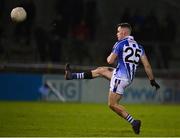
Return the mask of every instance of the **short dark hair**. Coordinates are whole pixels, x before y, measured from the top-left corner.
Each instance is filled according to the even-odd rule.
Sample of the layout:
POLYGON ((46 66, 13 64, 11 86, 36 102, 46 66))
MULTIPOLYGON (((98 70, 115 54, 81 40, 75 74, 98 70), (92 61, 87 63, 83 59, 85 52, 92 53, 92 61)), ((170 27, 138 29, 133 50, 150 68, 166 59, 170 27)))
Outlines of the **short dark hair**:
POLYGON ((121 23, 117 25, 117 27, 128 28, 131 32, 132 30, 132 28, 130 24, 128 23, 121 23))

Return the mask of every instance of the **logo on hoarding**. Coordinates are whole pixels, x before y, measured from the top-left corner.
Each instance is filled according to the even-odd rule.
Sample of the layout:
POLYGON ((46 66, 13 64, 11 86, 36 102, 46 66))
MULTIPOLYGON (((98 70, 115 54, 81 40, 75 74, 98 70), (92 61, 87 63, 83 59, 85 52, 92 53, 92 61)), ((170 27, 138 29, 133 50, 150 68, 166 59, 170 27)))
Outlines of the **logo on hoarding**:
POLYGON ((43 83, 47 83, 48 81, 49 85, 49 89, 50 87, 48 97, 47 99, 49 100, 53 100, 70 101, 80 101, 81 99, 81 82, 79 81, 74 81, 68 80, 68 81, 63 79, 62 76, 57 77, 57 76, 50 75, 46 75, 45 77, 44 75, 43 83))

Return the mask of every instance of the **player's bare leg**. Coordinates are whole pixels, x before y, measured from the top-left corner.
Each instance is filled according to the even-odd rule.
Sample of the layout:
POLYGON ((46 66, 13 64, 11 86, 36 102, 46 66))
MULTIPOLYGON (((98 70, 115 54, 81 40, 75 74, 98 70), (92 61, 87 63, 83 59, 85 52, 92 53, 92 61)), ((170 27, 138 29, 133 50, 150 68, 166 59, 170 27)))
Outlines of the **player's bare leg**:
POLYGON ((115 112, 119 115, 124 118, 127 118, 125 117, 129 114, 125 111, 125 108, 121 105, 118 104, 120 100, 122 97, 122 95, 112 92, 109 92, 108 102, 108 106, 115 112))
POLYGON ((79 79, 92 79, 98 77, 103 77, 109 80, 110 80, 113 72, 114 68, 110 67, 99 67, 93 70, 84 72, 76 73, 72 73, 71 69, 69 64, 66 64, 65 69, 65 78, 66 80, 79 79))
POLYGON ((93 78, 99 77, 103 77, 109 80, 111 79, 114 68, 110 67, 99 67, 91 71, 92 73, 93 78))
POLYGON ((116 113, 120 116, 125 119, 130 123, 131 123, 133 130, 136 134, 139 134, 140 132, 141 121, 139 120, 134 120, 132 116, 129 114, 128 113, 122 105, 119 105, 119 102, 123 95, 112 92, 109 92, 108 102, 108 106, 116 113))

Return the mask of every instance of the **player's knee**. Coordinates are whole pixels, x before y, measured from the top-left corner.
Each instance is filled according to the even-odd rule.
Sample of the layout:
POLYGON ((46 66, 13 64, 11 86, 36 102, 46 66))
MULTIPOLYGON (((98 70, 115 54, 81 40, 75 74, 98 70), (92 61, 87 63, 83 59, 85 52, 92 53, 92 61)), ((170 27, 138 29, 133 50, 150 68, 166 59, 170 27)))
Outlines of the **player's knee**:
POLYGON ((102 70, 102 67, 99 67, 96 69, 98 73, 99 72, 102 70))
POLYGON ((108 103, 108 107, 112 110, 115 110, 115 104, 113 103, 108 103))
POLYGON ((108 103, 109 108, 114 111, 117 112, 118 110, 118 113, 122 113, 123 112, 123 108, 122 108, 116 103, 108 103))
POLYGON ((105 73, 105 68, 103 67, 98 67, 97 70, 98 74, 103 75, 104 71, 105 73))

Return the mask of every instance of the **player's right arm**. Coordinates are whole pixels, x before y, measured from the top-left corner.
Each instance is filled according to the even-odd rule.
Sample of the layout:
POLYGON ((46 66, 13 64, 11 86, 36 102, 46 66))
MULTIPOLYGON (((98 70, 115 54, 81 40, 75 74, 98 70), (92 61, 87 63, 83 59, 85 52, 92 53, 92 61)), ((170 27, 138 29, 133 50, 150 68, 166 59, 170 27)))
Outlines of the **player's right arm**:
POLYGON ((115 53, 111 53, 107 58, 107 60, 108 64, 112 64, 115 63, 116 59, 117 59, 117 55, 115 53))
POLYGON ((151 85, 156 87, 156 90, 160 88, 159 84, 157 84, 157 82, 155 80, 151 66, 148 60, 146 55, 144 55, 146 54, 142 55, 140 59, 141 59, 142 65, 143 63, 144 68, 149 80, 150 80, 151 85))

